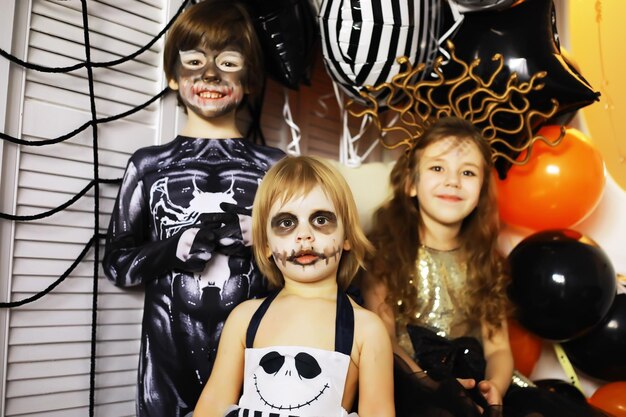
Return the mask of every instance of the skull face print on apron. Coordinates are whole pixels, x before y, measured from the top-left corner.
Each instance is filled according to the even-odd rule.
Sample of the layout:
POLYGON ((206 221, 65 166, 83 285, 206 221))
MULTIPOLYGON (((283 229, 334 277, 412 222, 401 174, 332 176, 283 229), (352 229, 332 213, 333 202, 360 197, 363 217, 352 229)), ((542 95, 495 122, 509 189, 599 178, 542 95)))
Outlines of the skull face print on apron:
POLYGON ((252 348, 256 332, 263 316, 278 293, 274 293, 261 304, 253 316, 246 335, 244 382, 243 394, 238 407, 251 410, 306 417, 345 417, 347 413, 342 407, 343 394, 349 365, 354 333, 354 313, 347 295, 340 290, 337 297, 337 312, 335 324, 335 351, 301 346, 274 346, 259 348, 252 348))

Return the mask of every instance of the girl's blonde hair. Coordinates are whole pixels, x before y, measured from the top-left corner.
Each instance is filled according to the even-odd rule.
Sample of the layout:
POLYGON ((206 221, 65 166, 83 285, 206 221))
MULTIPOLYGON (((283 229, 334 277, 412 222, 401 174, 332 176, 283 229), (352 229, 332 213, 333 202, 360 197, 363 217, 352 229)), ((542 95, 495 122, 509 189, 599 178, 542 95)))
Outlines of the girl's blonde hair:
POLYGON ((333 202, 337 216, 341 218, 344 226, 345 238, 350 243, 350 250, 343 252, 338 269, 337 282, 344 290, 349 285, 359 268, 363 266, 366 255, 374 250, 360 226, 357 209, 350 188, 342 175, 327 163, 317 157, 307 156, 287 156, 274 165, 266 174, 257 191, 254 202, 252 217, 253 252, 260 270, 267 278, 271 286, 281 288, 284 284, 284 279, 272 256, 267 256, 268 243, 267 228, 271 207, 277 202, 283 204, 295 197, 306 195, 316 186, 320 186, 328 198, 333 202))
POLYGON ((467 264, 467 288, 465 305, 461 306, 469 318, 485 321, 495 327, 499 326, 510 305, 506 294, 508 278, 504 270, 504 261, 497 249, 497 239, 499 231, 499 219, 497 207, 495 183, 492 175, 493 167, 490 146, 470 122, 456 117, 446 117, 440 119, 429 128, 410 151, 400 157, 391 172, 390 179, 393 197, 375 213, 373 231, 370 236, 377 250, 375 258, 369 259, 370 276, 383 281, 388 289, 388 302, 395 310, 397 319, 404 323, 410 322, 417 312, 420 301, 415 287, 408 282, 415 279, 417 253, 420 245, 419 230, 422 226, 417 198, 409 196, 409 191, 419 180, 417 173, 421 156, 426 147, 441 140, 454 138, 457 142, 469 141, 477 146, 483 158, 483 181, 477 206, 462 222, 459 238, 462 257, 467 264))

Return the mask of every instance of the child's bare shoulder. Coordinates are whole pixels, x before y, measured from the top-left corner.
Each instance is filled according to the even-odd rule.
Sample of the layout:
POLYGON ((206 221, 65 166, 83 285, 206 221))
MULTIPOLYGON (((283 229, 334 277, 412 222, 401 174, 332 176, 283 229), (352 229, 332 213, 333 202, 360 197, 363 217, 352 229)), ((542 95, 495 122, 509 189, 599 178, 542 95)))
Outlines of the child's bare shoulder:
POLYGON ((241 303, 235 307, 229 315, 228 319, 231 321, 240 321, 249 322, 249 321, 254 313, 258 308, 264 299, 263 298, 259 299, 253 299, 247 300, 241 303))
POLYGON ((355 318, 355 330, 365 335, 377 335, 386 334, 386 330, 382 321, 378 315, 352 301, 355 318))

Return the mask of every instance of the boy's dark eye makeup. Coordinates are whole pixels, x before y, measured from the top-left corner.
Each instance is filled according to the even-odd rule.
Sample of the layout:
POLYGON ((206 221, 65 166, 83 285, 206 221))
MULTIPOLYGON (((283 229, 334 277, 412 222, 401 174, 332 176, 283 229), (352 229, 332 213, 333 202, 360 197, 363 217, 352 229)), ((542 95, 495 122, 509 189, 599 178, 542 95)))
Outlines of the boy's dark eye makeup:
POLYGON ((206 66, 208 62, 213 60, 218 69, 227 72, 237 72, 243 69, 245 64, 245 59, 242 54, 236 48, 217 50, 208 50, 201 47, 197 49, 179 51, 180 61, 184 69, 193 71, 202 70, 206 66))
POLYGON ((206 57, 204 53, 200 51, 194 50, 184 51, 180 50, 179 53, 180 61, 183 67, 190 70, 198 69, 202 67, 206 64, 206 57))

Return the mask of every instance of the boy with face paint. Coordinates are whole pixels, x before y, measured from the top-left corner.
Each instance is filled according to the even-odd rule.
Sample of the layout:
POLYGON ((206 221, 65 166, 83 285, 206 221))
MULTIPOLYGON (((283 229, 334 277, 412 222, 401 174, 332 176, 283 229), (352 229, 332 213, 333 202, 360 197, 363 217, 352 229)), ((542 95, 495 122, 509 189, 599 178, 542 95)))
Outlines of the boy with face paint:
POLYGON ((224 328, 213 372, 197 404, 194 417, 288 416, 309 417, 347 417, 356 404, 360 417, 394 417, 391 341, 381 320, 374 314, 359 306, 346 295, 345 291, 372 247, 360 228, 356 206, 349 188, 341 174, 316 157, 286 157, 272 167, 261 184, 254 202, 253 223, 254 254, 260 269, 276 290, 264 300, 249 300, 239 305, 230 315, 224 328), (355 398, 358 390, 358 405, 355 398))
POLYGON ((266 295, 264 282, 253 261, 250 233, 252 203, 259 183, 267 170, 285 154, 280 150, 252 144, 242 138, 236 124, 236 110, 247 95, 258 91, 262 74, 260 50, 249 16, 241 5, 231 0, 206 0, 190 7, 181 14, 168 33, 164 51, 164 69, 170 88, 177 91, 179 103, 184 106, 188 119, 179 135, 171 142, 138 150, 130 158, 113 211, 106 241, 103 263, 105 273, 115 285, 126 287, 143 285, 145 297, 137 396, 137 416, 185 416, 191 412, 212 369, 224 321, 232 309, 244 300, 266 295))

